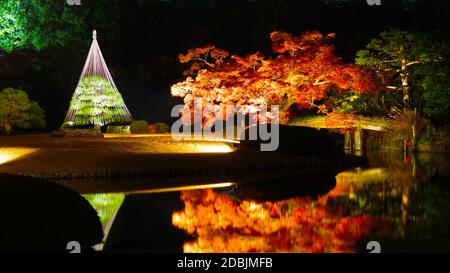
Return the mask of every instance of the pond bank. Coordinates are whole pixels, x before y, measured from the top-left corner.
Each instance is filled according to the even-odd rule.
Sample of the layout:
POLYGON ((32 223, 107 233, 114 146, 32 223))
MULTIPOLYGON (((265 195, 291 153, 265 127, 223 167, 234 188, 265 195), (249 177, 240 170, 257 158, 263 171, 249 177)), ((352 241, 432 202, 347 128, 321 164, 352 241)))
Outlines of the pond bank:
POLYGON ((259 173, 263 171, 296 171, 300 169, 315 169, 320 170, 348 168, 364 164, 364 159, 360 157, 342 155, 334 158, 316 159, 280 153, 261 152, 244 148, 240 148, 234 151, 234 144, 206 141, 174 141, 169 138, 160 136, 136 138, 51 138, 46 135, 26 135, 16 136, 0 137, 0 160, 0 172, 43 178, 55 181, 68 181, 85 180, 108 177, 118 179, 122 178, 145 177, 164 178, 162 177, 212 176, 246 173, 259 173), (216 149, 220 153, 207 153, 216 149))
MULTIPOLYGON (((379 150, 391 150, 404 151, 404 140, 399 138, 392 138, 387 136, 382 133, 372 133, 367 134, 366 145, 366 149, 379 150)), ((426 138, 424 137, 419 139, 415 147, 415 152, 422 152, 441 153, 450 154, 450 137, 446 136, 437 136, 426 138)))

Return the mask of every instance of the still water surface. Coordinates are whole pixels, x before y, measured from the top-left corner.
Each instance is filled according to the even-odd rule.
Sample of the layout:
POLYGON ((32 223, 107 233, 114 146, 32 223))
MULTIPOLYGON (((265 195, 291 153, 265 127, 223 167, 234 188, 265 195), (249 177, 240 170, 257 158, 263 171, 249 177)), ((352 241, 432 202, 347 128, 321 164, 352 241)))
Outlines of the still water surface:
POLYGON ((106 234, 103 251, 197 252, 367 252, 366 247, 368 241, 379 241, 382 251, 412 251, 416 252, 433 251, 450 251, 450 157, 439 154, 420 154, 414 155, 392 152, 368 152, 368 166, 343 171, 337 174, 324 172, 298 176, 292 176, 254 183, 242 183, 235 181, 207 186, 176 189, 172 191, 141 194, 113 193, 83 195, 98 212, 106 234))

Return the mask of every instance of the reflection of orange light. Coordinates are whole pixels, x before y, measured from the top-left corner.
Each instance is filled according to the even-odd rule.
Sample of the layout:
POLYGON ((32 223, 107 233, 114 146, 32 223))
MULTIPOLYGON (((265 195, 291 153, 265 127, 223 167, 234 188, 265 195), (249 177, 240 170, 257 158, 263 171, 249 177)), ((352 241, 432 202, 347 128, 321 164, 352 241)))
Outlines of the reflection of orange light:
POLYGON ((145 190, 129 191, 126 193, 135 193, 133 194, 140 193, 155 193, 172 192, 176 192, 188 190, 194 190, 212 188, 224 188, 229 187, 235 185, 235 183, 231 182, 225 182, 223 183, 203 184, 199 185, 183 186, 176 187, 162 188, 145 190))
POLYGON ((12 161, 30 154, 38 150, 39 149, 27 148, 0 148, 0 164, 3 164, 12 161))
POLYGON ((313 202, 310 198, 295 198, 274 202, 259 202, 242 200, 238 202, 226 195, 217 193, 210 189, 192 191, 183 191, 181 197, 185 204, 184 210, 173 213, 171 222, 177 227, 183 229, 197 237, 195 241, 185 243, 183 247, 184 252, 350 252, 354 251, 354 245, 357 240, 370 233, 373 227, 374 219, 369 216, 346 216, 342 210, 331 211, 327 208, 325 197, 313 202))

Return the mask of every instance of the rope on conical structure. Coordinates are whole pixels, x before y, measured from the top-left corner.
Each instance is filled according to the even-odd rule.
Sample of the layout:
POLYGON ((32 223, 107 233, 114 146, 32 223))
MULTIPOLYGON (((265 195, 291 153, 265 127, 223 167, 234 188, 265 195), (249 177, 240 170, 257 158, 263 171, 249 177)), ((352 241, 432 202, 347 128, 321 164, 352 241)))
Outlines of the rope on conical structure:
POLYGON ((92 124, 97 125, 104 125, 110 123, 124 123, 131 122, 133 119, 120 94, 108 69, 97 40, 97 33, 95 29, 93 32, 93 40, 85 63, 63 124, 63 128, 78 126, 84 126, 92 124))

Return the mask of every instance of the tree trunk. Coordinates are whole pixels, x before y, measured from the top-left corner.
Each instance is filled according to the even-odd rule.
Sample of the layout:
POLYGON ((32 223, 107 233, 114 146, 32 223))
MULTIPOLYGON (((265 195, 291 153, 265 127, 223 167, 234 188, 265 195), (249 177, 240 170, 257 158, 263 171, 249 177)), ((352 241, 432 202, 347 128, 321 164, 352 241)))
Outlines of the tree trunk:
POLYGON ((407 61, 404 57, 401 61, 401 73, 400 71, 401 82, 403 94, 403 101, 405 105, 405 106, 409 105, 410 98, 409 83, 409 76, 407 70, 407 61))

